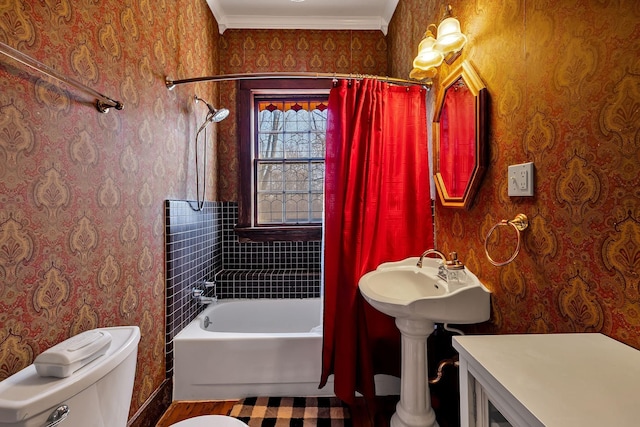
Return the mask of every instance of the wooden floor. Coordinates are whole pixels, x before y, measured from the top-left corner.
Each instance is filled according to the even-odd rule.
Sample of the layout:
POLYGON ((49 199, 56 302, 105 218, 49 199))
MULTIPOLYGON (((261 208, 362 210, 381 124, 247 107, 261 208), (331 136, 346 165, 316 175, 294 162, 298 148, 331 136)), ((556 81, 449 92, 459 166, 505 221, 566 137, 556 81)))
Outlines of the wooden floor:
MULTIPOLYGON (((156 425, 156 427, 168 427, 172 424, 176 423, 185 419, 201 415, 227 415, 237 401, 183 401, 173 402, 165 413, 156 425)), ((380 397, 377 403, 379 410, 378 415, 371 419, 364 399, 357 399, 355 404, 350 409, 351 415, 353 423, 353 427, 388 427, 390 418, 395 411, 395 405, 398 400, 398 396, 389 396, 387 397, 380 397)))

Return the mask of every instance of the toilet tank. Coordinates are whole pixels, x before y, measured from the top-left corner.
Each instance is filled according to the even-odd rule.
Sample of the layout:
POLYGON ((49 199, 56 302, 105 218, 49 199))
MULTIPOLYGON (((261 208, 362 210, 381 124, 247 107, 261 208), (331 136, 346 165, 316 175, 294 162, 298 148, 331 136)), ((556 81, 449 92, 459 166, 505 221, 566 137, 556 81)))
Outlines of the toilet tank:
POLYGON ((96 331, 106 331, 111 337, 111 343, 104 354, 80 368, 65 378, 48 377, 40 376, 33 364, 0 382, 0 427, 42 427, 53 425, 64 427, 126 427, 133 389, 140 332, 138 326, 124 326, 96 329, 96 331), (58 409, 67 407, 66 417, 57 424, 52 424, 51 414, 58 409))

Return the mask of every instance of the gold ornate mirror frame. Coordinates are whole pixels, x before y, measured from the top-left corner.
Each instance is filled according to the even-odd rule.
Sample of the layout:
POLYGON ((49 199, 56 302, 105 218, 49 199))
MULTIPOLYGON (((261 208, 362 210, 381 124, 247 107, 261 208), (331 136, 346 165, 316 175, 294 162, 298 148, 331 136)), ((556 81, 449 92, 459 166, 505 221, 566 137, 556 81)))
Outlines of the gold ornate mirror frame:
POLYGON ((476 194, 485 170, 485 157, 487 133, 487 90, 483 82, 473 67, 468 61, 464 61, 458 66, 442 81, 437 98, 433 127, 434 157, 435 172, 434 177, 437 190, 442 205, 446 207, 469 209, 476 194), (474 97, 468 101, 474 103, 468 108, 473 108, 475 113, 473 117, 468 120, 474 120, 465 125, 473 127, 473 141, 460 145, 457 140, 451 142, 448 136, 452 134, 449 129, 456 126, 455 120, 450 120, 446 105, 447 96, 451 97, 453 92, 462 89, 474 97), (448 169, 460 162, 466 162, 470 165, 462 178, 457 177, 460 188, 455 189, 451 188, 453 171, 448 169))

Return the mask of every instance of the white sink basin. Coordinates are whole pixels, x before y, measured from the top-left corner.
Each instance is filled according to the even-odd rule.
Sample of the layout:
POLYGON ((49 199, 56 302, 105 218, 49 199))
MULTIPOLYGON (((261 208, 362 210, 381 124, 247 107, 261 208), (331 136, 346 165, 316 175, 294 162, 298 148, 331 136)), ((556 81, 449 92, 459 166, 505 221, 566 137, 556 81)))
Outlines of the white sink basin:
POLYGON ((441 259, 423 258, 422 268, 416 266, 419 258, 413 257, 400 261, 381 264, 377 269, 362 276, 359 282, 359 288, 364 298, 377 310, 395 318, 395 322, 401 334, 402 346, 402 368, 400 400, 390 422, 390 427, 439 427, 431 404, 430 392, 427 380, 426 364, 427 358, 426 339, 434 331, 434 322, 463 324, 476 323, 488 320, 490 316, 490 293, 469 270, 454 270, 459 280, 449 278, 449 282, 438 277, 438 270, 441 263, 441 259))
POLYGON ((396 318, 415 319, 427 319, 435 322, 463 324, 484 322, 490 318, 490 293, 472 272, 465 269, 464 278, 458 283, 448 283, 437 276, 440 259, 424 258, 422 268, 415 266, 419 258, 413 257, 400 261, 381 264, 377 269, 362 276, 359 282, 360 291, 366 300, 379 311, 396 318))

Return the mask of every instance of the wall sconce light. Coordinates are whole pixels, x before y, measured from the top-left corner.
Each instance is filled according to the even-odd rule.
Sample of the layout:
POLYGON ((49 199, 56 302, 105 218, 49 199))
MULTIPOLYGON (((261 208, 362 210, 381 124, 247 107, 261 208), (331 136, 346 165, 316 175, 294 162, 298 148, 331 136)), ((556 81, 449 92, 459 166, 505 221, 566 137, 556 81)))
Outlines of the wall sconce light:
POLYGON ((445 16, 436 29, 435 23, 429 25, 423 39, 420 43, 418 49, 418 53, 413 62, 413 68, 409 75, 411 79, 422 80, 433 78, 437 73, 437 69, 445 59, 450 64, 457 56, 457 55, 467 42, 467 37, 460 31, 460 22, 451 14, 452 6, 448 4, 445 16), (431 30, 432 26, 436 31, 437 36, 436 38, 431 30))

